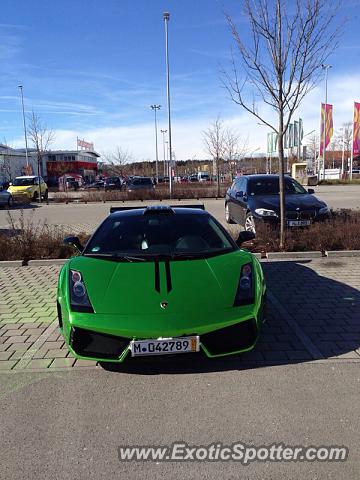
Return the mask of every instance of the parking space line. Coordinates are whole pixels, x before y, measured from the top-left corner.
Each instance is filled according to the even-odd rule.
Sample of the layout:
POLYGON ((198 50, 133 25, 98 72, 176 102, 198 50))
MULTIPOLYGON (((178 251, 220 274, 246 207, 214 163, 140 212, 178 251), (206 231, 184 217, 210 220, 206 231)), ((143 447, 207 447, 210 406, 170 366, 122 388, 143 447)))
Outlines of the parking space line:
POLYGON ((296 321, 292 318, 290 314, 272 293, 268 288, 267 292, 268 298, 273 305, 276 309, 282 320, 285 321, 298 338, 302 344, 311 356, 315 359, 326 359, 320 351, 312 341, 301 328, 296 321))

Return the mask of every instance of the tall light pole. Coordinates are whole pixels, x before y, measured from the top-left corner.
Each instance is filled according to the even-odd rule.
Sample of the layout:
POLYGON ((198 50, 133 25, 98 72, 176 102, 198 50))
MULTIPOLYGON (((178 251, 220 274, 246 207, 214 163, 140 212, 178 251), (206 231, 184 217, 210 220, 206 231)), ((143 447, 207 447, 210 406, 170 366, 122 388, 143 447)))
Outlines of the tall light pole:
POLYGON ((156 181, 158 184, 158 146, 157 127, 157 109, 158 111, 161 107, 161 105, 158 105, 154 104, 149 107, 154 111, 155 125, 155 137, 156 155, 156 181))
POLYGON ((167 89, 167 98, 168 120, 168 131, 169 153, 170 170, 169 175, 169 195, 171 199, 172 193, 172 144, 171 121, 171 113, 170 90, 170 83, 169 64, 168 31, 168 24, 170 16, 170 12, 164 12, 163 17, 165 25, 165 43, 166 65, 167 89))
POLYGON ((29 167, 28 154, 27 134, 25 117, 24 102, 23 91, 23 87, 24 86, 20 85, 17 87, 20 89, 22 105, 23 123, 24 132, 25 142, 25 148, 26 162, 26 166, 29 167))
MULTIPOLYGON (((168 177, 170 175, 169 168, 168 153, 169 155, 169 142, 167 141, 165 141, 166 149, 165 147, 166 155, 166 173, 168 177)), ((169 181, 170 183, 170 178, 169 181)))
POLYGON ((162 133, 163 139, 163 162, 164 176, 166 176, 166 161, 165 144, 165 135, 167 132, 167 130, 162 130, 161 128, 160 132, 162 133))
POLYGON ((323 64, 321 68, 325 70, 325 98, 324 119, 324 124, 323 129, 324 129, 323 150, 323 178, 325 181, 325 169, 326 149, 326 134, 327 114, 327 89, 328 73, 328 69, 332 67, 331 65, 327 65, 323 64))

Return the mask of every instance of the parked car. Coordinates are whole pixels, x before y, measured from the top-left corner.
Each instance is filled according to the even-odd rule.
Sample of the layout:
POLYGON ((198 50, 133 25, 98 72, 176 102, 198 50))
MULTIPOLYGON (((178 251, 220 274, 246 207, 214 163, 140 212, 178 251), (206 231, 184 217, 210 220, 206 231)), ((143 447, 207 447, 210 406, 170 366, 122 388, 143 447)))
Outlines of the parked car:
POLYGON ((154 190, 155 187, 151 177, 133 177, 132 179, 128 181, 127 186, 128 191, 131 192, 142 190, 150 190, 148 191, 154 190))
POLYGON ((188 177, 189 178, 189 182, 199 182, 199 179, 197 174, 193 174, 188 177))
POLYGON ((104 189, 105 187, 105 181, 103 180, 100 180, 84 185, 84 189, 88 190, 91 189, 97 190, 104 189))
POLYGON ((105 181, 105 190, 120 190, 123 188, 124 184, 124 180, 119 176, 114 176, 107 178, 105 181))
POLYGON ((13 205, 13 197, 11 193, 3 187, 5 186, 1 184, 0 185, 0 205, 5 206, 3 205, 10 207, 13 205))
MULTIPOLYGON (((225 202, 225 216, 227 223, 237 223, 243 226, 245 230, 255 232, 256 226, 259 222, 267 222, 273 224, 278 224, 280 216, 279 187, 279 175, 245 175, 235 179, 230 188, 227 190, 225 202)), ((316 198, 313 189, 307 190, 291 177, 285 176, 285 196, 286 226, 291 227, 306 226, 311 224, 312 222, 328 218, 330 213, 326 203, 316 198)))
POLYGON ((218 357, 245 352, 254 348, 265 316, 266 285, 260 263, 251 253, 241 248, 242 242, 254 238, 253 232, 241 232, 236 243, 225 228, 201 206, 183 206, 171 207, 164 206, 134 207, 115 207, 83 248, 78 237, 67 237, 65 242, 76 247, 79 255, 71 258, 61 269, 58 282, 57 307, 60 330, 73 357, 96 361, 120 363, 137 356, 188 353, 197 356, 218 357))
POLYGON ((8 192, 14 197, 25 197, 31 201, 36 201, 39 197, 39 192, 45 201, 48 197, 48 187, 42 177, 34 176, 19 176, 9 185, 8 192))

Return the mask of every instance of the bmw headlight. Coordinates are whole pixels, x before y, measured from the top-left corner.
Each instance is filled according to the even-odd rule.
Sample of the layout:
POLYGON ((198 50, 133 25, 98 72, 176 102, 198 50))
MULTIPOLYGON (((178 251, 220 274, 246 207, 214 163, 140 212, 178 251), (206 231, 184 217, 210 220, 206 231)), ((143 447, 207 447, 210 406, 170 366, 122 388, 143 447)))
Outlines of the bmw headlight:
POLYGON ((276 217, 278 216, 276 212, 273 210, 261 208, 257 208, 259 209, 255 209, 255 213, 256 213, 261 216, 266 217, 276 217))
POLYGON ((89 299, 85 285, 84 281, 80 272, 75 270, 70 270, 69 275, 70 302, 70 306, 72 311, 93 313, 94 311, 89 299))
POLYGON ((320 208, 318 212, 319 215, 325 215, 330 213, 330 211, 328 207, 327 206, 323 206, 325 207, 320 208))
POLYGON ((251 262, 242 266, 237 290, 234 302, 234 306, 248 305, 254 303, 254 287, 253 266, 251 262))

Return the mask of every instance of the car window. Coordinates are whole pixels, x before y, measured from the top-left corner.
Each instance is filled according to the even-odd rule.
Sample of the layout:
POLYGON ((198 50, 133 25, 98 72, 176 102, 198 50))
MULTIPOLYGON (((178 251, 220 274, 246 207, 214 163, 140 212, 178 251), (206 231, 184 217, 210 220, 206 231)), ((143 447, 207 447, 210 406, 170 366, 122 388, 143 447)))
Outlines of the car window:
POLYGON ((307 192, 298 182, 293 179, 291 179, 287 178, 285 181, 285 190, 286 194, 306 194, 307 192))
MULTIPOLYGON (((253 196, 260 195, 279 195, 279 179, 273 177, 271 178, 265 178, 255 179, 249 180, 249 185, 248 187, 249 195, 253 196)), ((291 178, 287 177, 285 179, 285 194, 306 194, 307 192, 298 182, 291 178)))
POLYGON ((237 191, 239 192, 243 192, 244 194, 245 190, 245 179, 240 177, 237 181, 237 191))
POLYGON ((180 253, 193 253, 205 255, 210 254, 218 254, 233 250, 234 246, 229 236, 223 228, 209 215, 179 214, 168 214, 113 216, 109 217, 91 239, 84 253, 91 254, 112 253, 138 255, 168 255, 180 253))
POLYGON ((12 182, 13 186, 30 186, 34 185, 35 178, 17 178, 12 182))

